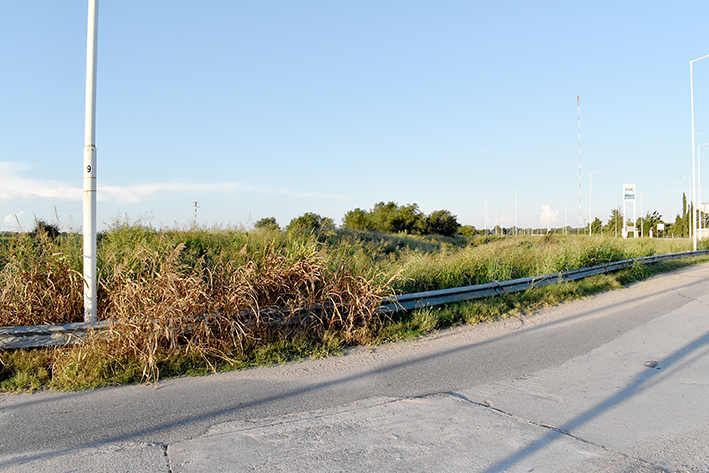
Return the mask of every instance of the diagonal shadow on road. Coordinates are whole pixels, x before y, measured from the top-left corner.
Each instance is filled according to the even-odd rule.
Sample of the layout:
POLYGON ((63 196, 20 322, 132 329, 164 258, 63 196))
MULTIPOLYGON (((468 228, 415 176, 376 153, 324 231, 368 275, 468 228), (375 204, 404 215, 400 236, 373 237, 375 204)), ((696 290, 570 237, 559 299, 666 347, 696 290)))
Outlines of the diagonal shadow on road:
MULTIPOLYGON (((479 347, 494 344, 504 340, 512 341, 521 336, 544 331, 559 325, 595 318, 600 311, 611 309, 619 310, 628 305, 645 300, 646 296, 626 300, 618 301, 608 305, 541 325, 529 327, 486 340, 400 361, 367 371, 348 375, 320 383, 261 398, 245 403, 186 416, 180 420, 161 423, 117 435, 97 436, 96 441, 70 446, 60 450, 24 455, 19 453, 5 460, 0 460, 0 468, 21 464, 39 459, 55 457, 77 450, 95 448, 118 442, 132 441, 182 426, 197 423, 219 422, 223 416, 246 409, 278 402, 284 399, 298 396, 340 385, 393 372, 432 360, 463 352, 479 347)), ((499 467, 495 466, 488 472, 501 471, 517 462, 551 442, 558 436, 584 423, 641 391, 658 371, 652 370, 643 374, 630 386, 588 412, 537 442, 505 460, 499 467)), ((702 337, 662 362, 657 368, 666 368, 673 365, 690 353, 709 342, 709 334, 702 337)), ((662 293, 677 293, 684 289, 701 284, 705 281, 695 281, 654 294, 656 296, 662 293)), ((0 406, 0 409, 14 409, 19 405, 0 406)), ((66 400, 65 395, 50 401, 66 400)), ((31 400, 22 407, 34 402, 31 400)), ((87 393, 75 393, 80 396, 87 393)), ((683 298, 686 303, 690 300, 683 298)))
POLYGON ((560 427, 553 429, 543 437, 487 469, 482 473, 497 473, 505 471, 536 452, 548 446, 556 440, 572 433, 576 429, 631 398, 652 387, 656 377, 662 373, 665 379, 682 370, 682 365, 677 364, 686 359, 692 354, 704 347, 709 347, 709 331, 702 336, 678 350, 662 361, 654 369, 649 369, 638 375, 630 385, 560 427), (668 374, 662 370, 674 369, 673 373, 668 374))

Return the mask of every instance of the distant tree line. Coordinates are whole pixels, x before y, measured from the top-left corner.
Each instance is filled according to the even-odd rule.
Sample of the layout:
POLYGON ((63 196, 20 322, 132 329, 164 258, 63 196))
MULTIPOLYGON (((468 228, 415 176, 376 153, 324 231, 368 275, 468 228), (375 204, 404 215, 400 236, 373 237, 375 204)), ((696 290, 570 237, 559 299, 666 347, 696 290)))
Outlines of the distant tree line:
MULTIPOLYGON (((342 228, 357 231, 377 231, 387 233, 403 233, 415 235, 423 235, 436 234, 446 236, 453 236, 462 228, 469 235, 476 233, 474 227, 470 226, 462 227, 453 214, 448 210, 436 210, 426 216, 415 203, 401 206, 394 202, 378 202, 371 210, 363 210, 359 208, 349 211, 344 215, 342 228)), ((292 219, 285 229, 290 232, 307 233, 322 233, 336 230, 336 225, 332 219, 309 212, 292 219)), ((254 224, 254 228, 261 230, 279 230, 279 225, 274 217, 267 217, 259 220, 254 224)))
MULTIPOLYGON (((474 226, 460 224, 455 216, 447 209, 437 210, 425 215, 416 203, 400 205, 394 202, 381 202, 377 203, 369 210, 357 208, 346 213, 342 222, 342 228, 355 231, 374 231, 392 234, 403 233, 413 235, 433 235, 452 236, 459 233, 469 239, 478 233, 474 226)), ((648 212, 636 220, 635 227, 638 231, 642 231, 642 236, 658 236, 658 224, 664 223, 663 236, 689 237, 691 224, 690 219, 694 209, 684 193, 682 199, 682 213, 677 215, 674 223, 665 223, 658 211, 648 212)), ((331 218, 323 217, 315 213, 309 212, 292 219, 285 229, 290 232, 313 234, 321 234, 335 231, 338 227, 331 218)), ((623 228, 623 216, 619 208, 613 208, 605 225, 601 219, 595 218, 591 225, 591 232, 595 235, 605 235, 621 237, 623 228)), ((279 224, 273 216, 257 220, 254 227, 260 230, 280 230, 279 224)), ((512 229, 498 228, 496 234, 513 234, 512 229)), ((699 218, 706 220, 706 215, 702 213, 699 218)), ((627 224, 632 228, 632 221, 628 220, 627 224)), ((580 232, 588 231, 587 227, 580 232)))
POLYGON ((393 202, 379 202, 369 211, 357 208, 346 213, 343 220, 343 228, 352 230, 365 231, 378 231, 386 233, 429 234, 435 234, 447 236, 451 236, 457 233, 461 226, 457 221, 457 217, 447 210, 437 210, 428 215, 424 215, 420 210, 417 204, 409 204, 400 206, 393 202))

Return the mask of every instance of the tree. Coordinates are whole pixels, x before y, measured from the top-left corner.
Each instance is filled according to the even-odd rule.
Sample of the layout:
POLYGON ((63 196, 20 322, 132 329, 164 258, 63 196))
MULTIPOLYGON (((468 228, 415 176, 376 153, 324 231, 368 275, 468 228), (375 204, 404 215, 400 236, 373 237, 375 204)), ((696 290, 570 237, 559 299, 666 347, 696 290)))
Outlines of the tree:
POLYGON ((61 233, 58 225, 48 223, 40 219, 36 219, 34 229, 30 233, 31 236, 36 238, 39 234, 44 234, 52 240, 58 237, 61 233))
POLYGON ((636 222, 636 227, 642 230, 642 236, 648 236, 652 229, 653 235, 657 235, 657 227, 658 223, 662 223, 662 216, 655 210, 652 214, 648 211, 645 217, 638 218, 636 222))
POLYGON ((451 236, 455 234, 461 226, 457 221, 457 217, 449 211, 444 209, 445 210, 438 210, 431 213, 426 219, 426 233, 431 234, 437 234, 445 236, 451 236))
POLYGON ((603 228, 603 224, 601 220, 597 217, 596 217, 592 223, 591 226, 591 233, 593 234, 600 235, 602 232, 603 228))
POLYGON ((675 221, 672 226, 671 232, 673 237, 681 237, 683 230, 683 220, 681 216, 677 215, 675 219, 675 221))
POLYGON ((458 233, 469 239, 476 235, 478 233, 475 227, 471 225, 463 225, 458 229, 458 233))
POLYGON ((343 227, 350 230, 361 231, 374 230, 371 222, 370 213, 359 208, 355 209, 347 212, 343 219, 343 227))
POLYGON ((388 233, 396 233, 403 232, 413 234, 418 234, 425 233, 426 229, 426 223, 425 218, 419 209, 417 203, 400 206, 394 202, 378 202, 369 212, 358 208, 354 210, 347 212, 343 220, 343 226, 348 229, 361 231, 368 230, 373 230, 388 233))
MULTIPOLYGON (((682 215, 677 215, 674 223, 672 226, 671 232, 675 238, 676 237, 687 238, 691 236, 691 216, 694 210, 692 203, 688 203, 686 195, 683 192, 682 201, 682 215)), ((666 232, 670 233, 669 228, 666 232)))
POLYGON ((416 203, 399 206, 396 202, 382 202, 375 203, 373 208, 369 211, 358 208, 347 212, 343 219, 343 228, 358 231, 377 231, 385 233, 429 234, 433 233, 448 236, 455 235, 461 226, 457 220, 457 217, 447 210, 436 210, 426 217, 421 211, 416 203))
POLYGON ((424 234, 426 229, 425 215, 420 211, 418 204, 414 203, 399 207, 397 214, 397 218, 393 221, 395 225, 394 232, 403 232, 411 234, 424 234))
POLYGON ((379 202, 374 205, 373 209, 369 212, 372 229, 388 233, 395 232, 395 228, 398 224, 396 223, 399 206, 393 202, 383 203, 385 202, 379 202))
POLYGON ((393 202, 378 202, 370 212, 370 221, 373 229, 388 233, 396 233, 403 232, 411 234, 420 234, 425 232, 425 222, 423 214, 415 203, 403 206, 399 206, 393 202))
POLYGON ((604 228, 604 230, 607 234, 617 236, 622 233, 623 218, 619 209, 615 208, 616 209, 612 209, 608 222, 604 228))
POLYGON ((254 223, 254 228, 258 230, 277 230, 280 228, 274 216, 263 218, 254 223))
POLYGON ((311 234, 315 234, 329 232, 335 230, 334 220, 324 217, 314 213, 309 212, 297 217, 293 218, 287 226, 287 230, 291 232, 311 234))

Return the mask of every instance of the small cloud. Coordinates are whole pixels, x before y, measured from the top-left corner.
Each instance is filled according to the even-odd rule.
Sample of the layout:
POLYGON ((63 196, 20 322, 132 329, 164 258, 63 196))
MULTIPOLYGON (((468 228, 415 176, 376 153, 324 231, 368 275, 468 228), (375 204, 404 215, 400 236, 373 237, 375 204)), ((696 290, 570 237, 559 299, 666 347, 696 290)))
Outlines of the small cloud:
POLYGON ((50 198, 60 200, 81 200, 82 193, 81 189, 69 186, 64 183, 57 181, 32 179, 19 176, 21 172, 29 169, 27 166, 9 162, 0 162, 0 199, 29 198, 50 198))
POLYGON ((549 205, 544 205, 542 208, 542 212, 540 218, 540 223, 543 225, 550 225, 556 222, 558 217, 559 211, 553 211, 549 205))
POLYGON ((16 214, 10 214, 4 217, 4 222, 8 224, 11 224, 16 223, 17 219, 25 213, 22 210, 16 214))
POLYGON ((251 187, 229 183, 203 184, 194 184, 175 182, 167 182, 165 183, 155 183, 141 184, 126 186, 98 186, 97 194, 98 200, 112 200, 121 203, 130 204, 152 198, 159 193, 170 192, 233 192, 241 190, 247 190, 251 187))
MULTIPOLYGON (((123 186, 102 185, 100 179, 97 185, 97 199, 101 201, 113 201, 122 204, 132 204, 151 199, 158 198, 159 194, 170 192, 179 193, 225 193, 248 192, 260 194, 283 195, 298 198, 312 198, 329 201, 336 200, 348 200, 346 195, 301 192, 288 189, 261 188, 246 184, 230 182, 210 183, 162 182, 147 183, 123 186)), ((82 200, 83 191, 80 187, 71 186, 63 182, 46 180, 30 179, 21 176, 21 172, 28 170, 27 166, 9 162, 0 162, 0 199, 35 198, 47 198, 55 200, 73 201, 78 202, 82 200)))

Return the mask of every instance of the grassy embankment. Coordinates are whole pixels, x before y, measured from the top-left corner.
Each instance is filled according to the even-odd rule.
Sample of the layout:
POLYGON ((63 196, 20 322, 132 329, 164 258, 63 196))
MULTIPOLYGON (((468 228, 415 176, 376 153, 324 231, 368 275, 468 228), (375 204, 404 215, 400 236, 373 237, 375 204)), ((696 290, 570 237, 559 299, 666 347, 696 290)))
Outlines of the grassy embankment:
MULTIPOLYGON (((148 227, 119 223, 100 237, 98 247, 99 287, 99 319, 112 321, 110 330, 93 333, 86 343, 68 347, 0 352, 0 390, 58 389, 73 390, 144 381, 154 381, 161 377, 199 374, 340 353, 345 346, 402 340, 462 323, 477 323, 522 314, 536 309, 615 288, 650 275, 693 263, 671 262, 646 267, 638 266, 612 275, 598 276, 578 282, 533 289, 524 293, 412 312, 384 319, 374 313, 383 295, 445 288, 550 273, 633 257, 689 250, 690 242, 674 240, 623 240, 572 236, 464 239, 397 236, 373 233, 335 232, 319 236, 294 235, 281 231, 242 231, 234 229, 156 230, 148 227), (291 307, 284 323, 275 323, 267 309, 291 307)), ((68 323, 82 321, 81 244, 79 234, 64 234, 54 238, 21 234, 0 244, 0 326, 68 323)))

